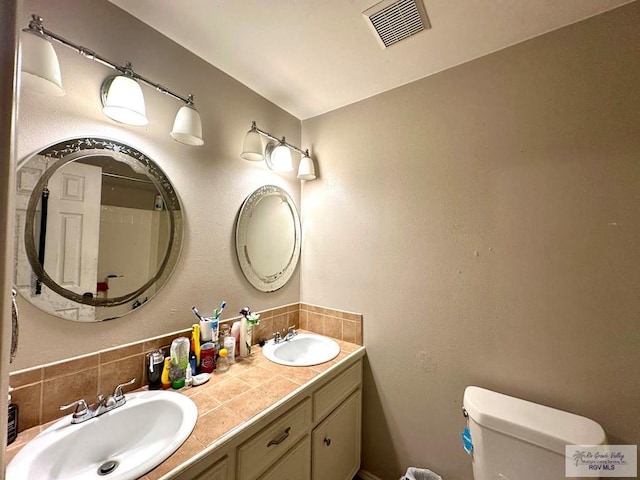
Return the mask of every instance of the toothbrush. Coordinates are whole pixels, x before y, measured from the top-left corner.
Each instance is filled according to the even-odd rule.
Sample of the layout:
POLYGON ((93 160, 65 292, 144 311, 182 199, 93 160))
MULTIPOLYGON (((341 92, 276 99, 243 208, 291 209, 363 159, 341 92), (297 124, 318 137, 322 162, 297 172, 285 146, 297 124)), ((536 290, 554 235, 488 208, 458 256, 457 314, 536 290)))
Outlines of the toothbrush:
POLYGON ((218 320, 222 312, 226 306, 226 301, 222 301, 220 306, 220 310, 216 309, 214 311, 214 319, 218 320))
POLYGON ((204 320, 202 316, 199 313, 196 307, 194 306, 193 305, 192 310, 196 316, 197 316, 199 320, 203 321, 204 320))

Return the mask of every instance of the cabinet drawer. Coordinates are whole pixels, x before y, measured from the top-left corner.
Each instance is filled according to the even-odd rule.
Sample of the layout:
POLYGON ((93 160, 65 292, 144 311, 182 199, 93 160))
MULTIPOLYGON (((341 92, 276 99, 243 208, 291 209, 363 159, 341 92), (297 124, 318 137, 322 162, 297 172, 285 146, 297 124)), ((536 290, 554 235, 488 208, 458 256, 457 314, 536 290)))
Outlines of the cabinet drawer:
POLYGON ((309 480, 311 476, 311 443, 308 435, 302 440, 271 467, 268 472, 261 476, 259 480, 309 480))
POLYGON ((309 429, 311 422, 311 400, 306 399, 283 415, 243 444, 238 449, 238 480, 254 480, 274 462, 295 444, 309 429))
POLYGON ((313 396, 314 403, 313 408, 313 420, 315 422, 323 418, 342 402, 347 396, 361 384, 362 380, 362 362, 358 361, 357 363, 349 368, 338 377, 328 383, 316 391, 313 396))

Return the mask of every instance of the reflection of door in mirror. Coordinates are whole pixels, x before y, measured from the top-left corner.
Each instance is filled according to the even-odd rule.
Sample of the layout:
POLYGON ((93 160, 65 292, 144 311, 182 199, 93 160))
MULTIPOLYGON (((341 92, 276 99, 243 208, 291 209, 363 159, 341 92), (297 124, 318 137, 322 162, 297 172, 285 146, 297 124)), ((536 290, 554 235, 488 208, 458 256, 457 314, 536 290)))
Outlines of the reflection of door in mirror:
MULTIPOLYGON (((79 294, 95 296, 98 261, 99 231, 100 227, 99 220, 101 189, 101 168, 72 162, 66 165, 55 173, 48 182, 49 198, 46 225, 44 260, 44 267, 54 281, 65 288, 79 294)), ((56 310, 59 315, 63 309, 66 315, 88 316, 87 320, 93 320, 94 307, 81 308, 75 303, 60 297, 56 310)))
MULTIPOLYGON (((44 251, 39 253, 44 260, 44 268, 57 283, 76 293, 96 295, 96 283, 99 235, 99 219, 101 188, 101 171, 99 167, 71 163, 66 165, 53 175, 48 183, 49 197, 47 203, 48 207, 42 230, 38 229, 36 234, 44 239, 44 251)), ((34 304, 54 310, 60 317, 81 321, 95 321, 95 308, 88 305, 81 305, 64 298, 42 284, 39 295, 32 295, 32 288, 35 283, 24 249, 23 240, 27 205, 29 197, 36 183, 46 168, 46 160, 42 157, 38 157, 38 161, 34 161, 26 171, 21 170, 18 176, 17 215, 16 236, 17 264, 16 287, 24 294, 30 294, 34 304)), ((38 217, 42 215, 42 199, 38 217)))

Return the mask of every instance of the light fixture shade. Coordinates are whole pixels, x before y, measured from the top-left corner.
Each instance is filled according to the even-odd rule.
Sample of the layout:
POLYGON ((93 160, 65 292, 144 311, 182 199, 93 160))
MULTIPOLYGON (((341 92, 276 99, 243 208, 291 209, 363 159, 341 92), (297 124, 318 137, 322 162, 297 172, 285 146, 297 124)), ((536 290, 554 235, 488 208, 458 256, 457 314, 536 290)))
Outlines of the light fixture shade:
POLYGON ((293 164, 290 149, 282 142, 279 143, 267 153, 266 162, 269 168, 278 172, 289 172, 293 171, 293 164))
POLYGON ((297 178, 301 180, 315 180, 316 178, 315 169, 313 161, 308 155, 303 155, 298 168, 297 178))
POLYGON ((109 78, 102 84, 102 91, 103 113, 114 120, 126 124, 139 126, 148 125, 148 120, 146 114, 144 98, 141 87, 135 79, 124 75, 121 75, 109 78))
POLYGON ((175 140, 186 145, 199 146, 203 145, 204 143, 202 136, 202 124, 200 115, 193 106, 186 104, 181 107, 176 116, 170 136, 175 140))
POLYGON ((241 158, 250 161, 260 161, 264 159, 262 140, 261 136, 256 130, 252 129, 247 132, 244 140, 242 149, 241 158))
POLYGON ((65 92, 62 86, 60 67, 56 53, 51 43, 45 38, 39 34, 26 31, 21 32, 21 68, 22 72, 21 79, 22 85, 33 91, 43 94, 54 96, 63 96, 65 92))

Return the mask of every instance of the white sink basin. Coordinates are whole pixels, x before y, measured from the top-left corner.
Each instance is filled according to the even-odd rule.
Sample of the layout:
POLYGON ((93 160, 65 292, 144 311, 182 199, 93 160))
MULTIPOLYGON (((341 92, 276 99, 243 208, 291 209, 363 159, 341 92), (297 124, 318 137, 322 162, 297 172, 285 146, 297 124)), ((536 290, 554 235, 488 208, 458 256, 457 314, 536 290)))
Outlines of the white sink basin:
POLYGON ((126 403, 122 406, 80 424, 71 424, 71 415, 63 418, 42 432, 22 448, 8 466, 6 473, 8 480, 47 480, 51 479, 78 480, 102 479, 117 480, 137 479, 167 459, 187 439, 194 427, 197 419, 197 408, 191 399, 177 392, 163 391, 146 391, 126 395, 126 403), (117 466, 108 474, 99 475, 98 469, 110 466, 106 462, 117 462, 117 466))
POLYGON ((330 338, 315 334, 301 333, 289 340, 275 344, 273 339, 266 343, 262 350, 265 357, 274 362, 279 364, 291 366, 309 366, 323 363, 333 359, 340 353, 340 347, 335 341, 330 338))

